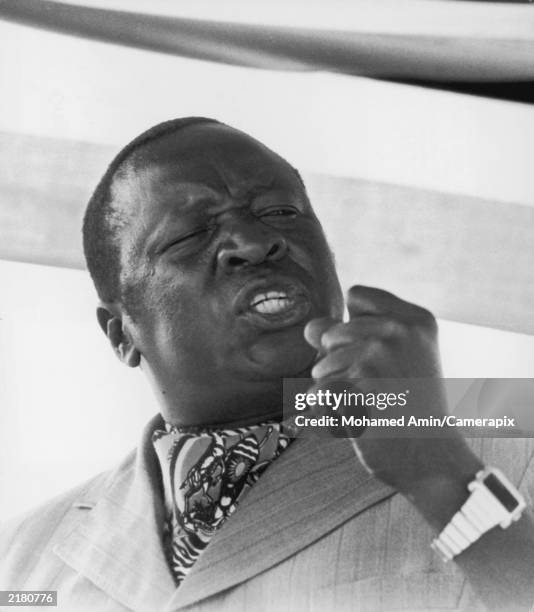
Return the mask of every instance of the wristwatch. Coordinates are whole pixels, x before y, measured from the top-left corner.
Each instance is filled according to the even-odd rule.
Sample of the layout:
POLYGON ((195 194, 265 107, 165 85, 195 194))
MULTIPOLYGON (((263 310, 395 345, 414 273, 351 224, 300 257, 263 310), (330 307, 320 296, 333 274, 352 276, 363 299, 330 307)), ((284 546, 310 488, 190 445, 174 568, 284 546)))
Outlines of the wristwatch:
POLYGON ((475 479, 467 485, 471 495, 460 509, 437 537, 432 541, 431 547, 440 554, 445 561, 449 561, 469 547, 485 533, 497 526, 506 529, 513 522, 518 520, 526 506, 525 500, 518 490, 504 475, 501 471, 495 468, 487 468, 477 472, 475 479))

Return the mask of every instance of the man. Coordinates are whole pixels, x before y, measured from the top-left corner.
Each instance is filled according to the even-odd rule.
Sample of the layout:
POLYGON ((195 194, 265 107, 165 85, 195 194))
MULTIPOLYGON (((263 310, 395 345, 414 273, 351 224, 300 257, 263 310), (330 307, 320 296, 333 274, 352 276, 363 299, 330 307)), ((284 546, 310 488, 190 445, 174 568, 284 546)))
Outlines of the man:
POLYGON ((429 312, 378 289, 353 286, 346 301, 351 321, 341 322, 344 305, 330 250, 299 175, 286 161, 249 136, 211 119, 189 118, 160 124, 132 141, 113 161, 88 205, 84 225, 84 243, 88 266, 99 294, 98 321, 122 363, 144 370, 161 405, 161 414, 148 425, 139 448, 114 471, 98 477, 14 523, 1 537, 1 589, 57 589, 60 608, 67 610, 315 610, 470 609, 530 609, 534 579, 534 532, 528 511, 520 512, 518 493, 498 481, 493 494, 485 484, 467 491, 485 465, 499 464, 530 501, 533 479, 530 470, 534 446, 527 440, 479 440, 469 446, 459 434, 444 438, 379 438, 367 432, 355 439, 290 439, 281 422, 281 379, 312 377, 318 386, 334 378, 420 378, 432 381, 419 411, 445 415, 434 317, 429 312), (486 499, 482 512, 458 517, 484 488, 486 499), (519 519, 506 529, 492 528, 491 515, 501 522, 514 511, 519 519), (454 562, 444 563, 430 546, 435 537, 434 547, 454 562))

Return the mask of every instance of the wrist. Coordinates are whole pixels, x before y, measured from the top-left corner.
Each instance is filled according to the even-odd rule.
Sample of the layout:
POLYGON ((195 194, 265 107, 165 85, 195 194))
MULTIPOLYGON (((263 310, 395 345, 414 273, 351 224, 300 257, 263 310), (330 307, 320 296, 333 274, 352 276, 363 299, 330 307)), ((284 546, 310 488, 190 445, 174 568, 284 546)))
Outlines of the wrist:
POLYGON ((400 483, 397 488, 414 505, 433 528, 440 530, 448 523, 453 515, 462 507, 469 495, 468 486, 484 466, 482 462, 469 448, 464 440, 436 439, 428 441, 429 445, 425 462, 421 461, 420 466, 411 476, 400 483))

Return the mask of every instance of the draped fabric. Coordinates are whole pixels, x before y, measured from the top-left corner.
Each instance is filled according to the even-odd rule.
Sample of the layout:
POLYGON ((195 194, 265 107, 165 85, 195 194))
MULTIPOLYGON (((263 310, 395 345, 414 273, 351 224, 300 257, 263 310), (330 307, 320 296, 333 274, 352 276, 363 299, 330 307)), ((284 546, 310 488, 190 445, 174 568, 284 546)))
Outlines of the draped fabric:
POLYGON ((289 439, 277 422, 231 429, 195 432, 187 431, 168 425, 165 430, 155 430, 152 439, 162 470, 167 517, 164 533, 168 561, 178 586, 182 582, 219 528, 234 511, 243 495, 289 444, 289 439))
POLYGON ((197 59, 272 70, 318 70, 383 79, 518 101, 534 102, 534 13, 530 7, 515 3, 434 1, 430 0, 404 0, 373 2, 358 0, 324 4, 334 14, 330 19, 324 11, 325 25, 320 28, 320 13, 310 22, 303 4, 299 15, 261 24, 261 9, 255 23, 240 19, 235 21, 159 15, 77 6, 46 0, 0 0, 0 18, 32 26, 107 42, 197 59))

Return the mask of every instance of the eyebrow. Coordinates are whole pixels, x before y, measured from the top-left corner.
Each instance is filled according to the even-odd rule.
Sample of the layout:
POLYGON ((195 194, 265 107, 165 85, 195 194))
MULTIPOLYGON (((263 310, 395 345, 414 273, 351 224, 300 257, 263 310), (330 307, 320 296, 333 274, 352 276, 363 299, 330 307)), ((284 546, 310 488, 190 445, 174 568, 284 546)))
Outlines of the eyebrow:
POLYGON ((176 185, 169 186, 166 190, 163 187, 164 197, 175 200, 186 208, 190 208, 195 204, 203 200, 207 201, 216 197, 216 192, 214 188, 205 183, 191 182, 192 183, 187 182, 176 185))
MULTIPOLYGON (((182 182, 165 190, 165 197, 174 198, 180 205, 180 213, 186 216, 196 212, 199 223, 207 221, 214 213, 198 206, 204 202, 209 205, 218 196, 218 188, 203 182, 182 182)), ((145 240, 145 248, 147 252, 153 252, 158 250, 159 244, 165 237, 166 233, 179 229, 180 220, 178 216, 169 211, 156 224, 145 240)), ((253 177, 248 185, 244 185, 237 197, 250 202, 253 198, 278 188, 276 176, 270 175, 253 177)))

